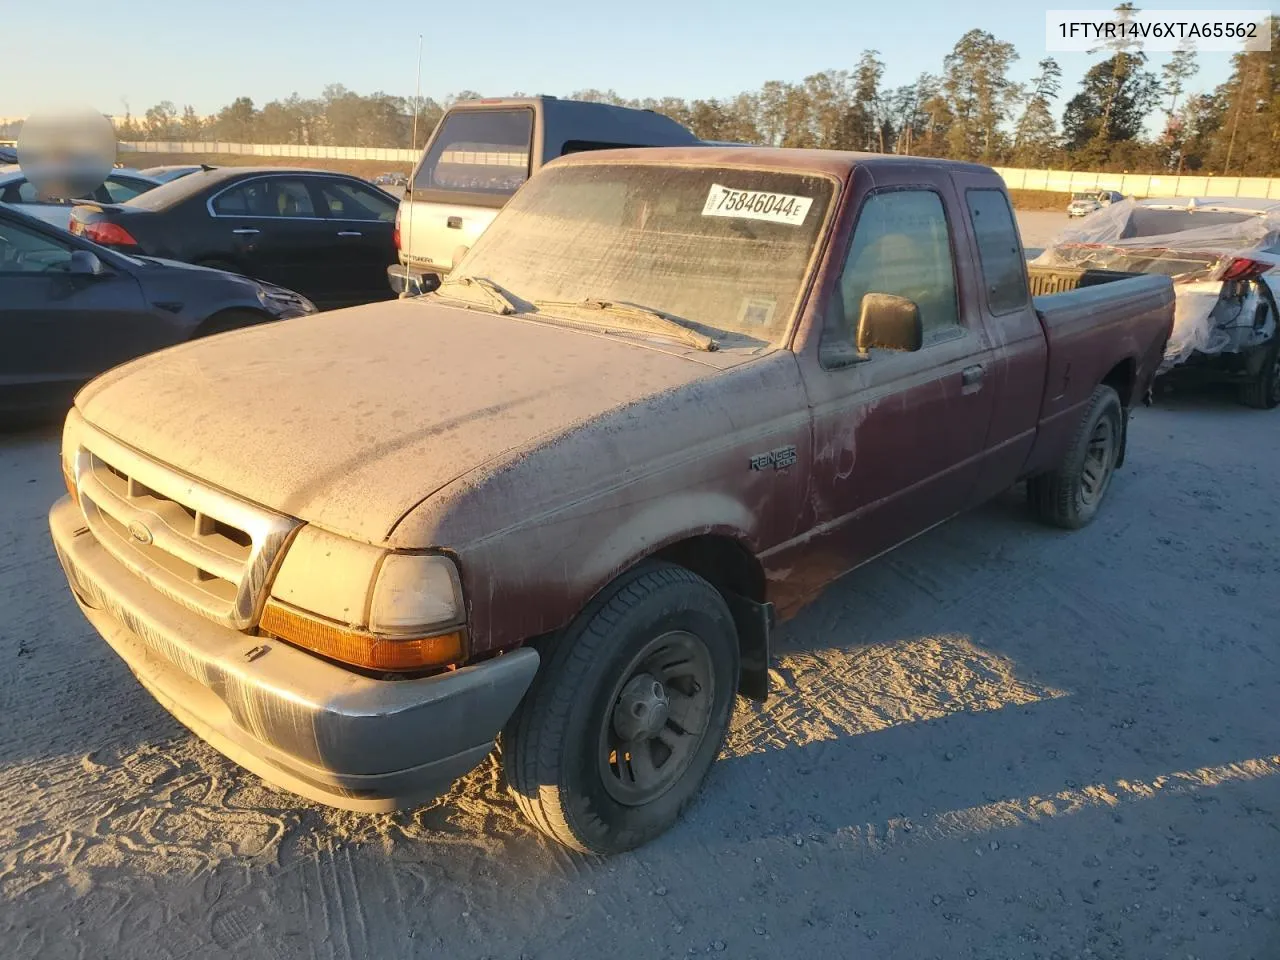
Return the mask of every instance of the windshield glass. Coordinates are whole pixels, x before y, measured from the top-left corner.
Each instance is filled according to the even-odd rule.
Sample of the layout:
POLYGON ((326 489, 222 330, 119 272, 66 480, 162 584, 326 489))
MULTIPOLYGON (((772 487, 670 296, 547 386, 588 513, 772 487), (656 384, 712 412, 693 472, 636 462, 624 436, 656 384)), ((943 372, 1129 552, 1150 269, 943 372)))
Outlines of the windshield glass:
POLYGON ((1255 219, 1255 215, 1237 212, 1176 210, 1140 208, 1135 208, 1121 239, 1158 236, 1214 226, 1233 225, 1255 219))
POLYGON ((415 190, 435 190, 509 196, 528 178, 533 112, 528 108, 503 110, 464 110, 447 115, 423 162, 415 174, 413 186, 415 190))
MULTIPOLYGON (((450 275, 450 280, 472 276, 496 283, 509 295, 552 315, 566 311, 565 305, 591 300, 642 307, 691 324, 713 336, 732 333, 759 343, 776 343, 789 328, 834 190, 834 182, 821 176, 737 168, 691 167, 637 163, 600 163, 546 169, 517 195, 450 275)), ((641 327, 620 314, 609 317, 612 324, 641 327)))

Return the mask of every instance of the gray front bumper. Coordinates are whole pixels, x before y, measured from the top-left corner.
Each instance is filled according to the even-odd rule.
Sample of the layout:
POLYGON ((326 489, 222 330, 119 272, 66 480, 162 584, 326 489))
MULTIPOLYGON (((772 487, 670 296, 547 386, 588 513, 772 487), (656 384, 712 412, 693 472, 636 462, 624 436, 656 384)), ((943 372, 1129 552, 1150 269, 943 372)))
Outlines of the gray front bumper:
POLYGON ((439 794, 483 759, 531 683, 540 658, 532 649, 520 649, 483 663, 425 679, 382 681, 355 674, 276 640, 249 635, 215 624, 164 597, 120 564, 93 538, 76 503, 66 496, 51 508, 50 522, 55 548, 82 611, 155 698, 186 726, 225 755, 275 785, 329 805, 366 813, 417 805, 439 794))
POLYGON ((398 294, 408 291, 409 296, 416 296, 436 290, 442 280, 438 272, 425 270, 419 267, 402 264, 395 264, 387 267, 387 279, 392 290, 398 294))

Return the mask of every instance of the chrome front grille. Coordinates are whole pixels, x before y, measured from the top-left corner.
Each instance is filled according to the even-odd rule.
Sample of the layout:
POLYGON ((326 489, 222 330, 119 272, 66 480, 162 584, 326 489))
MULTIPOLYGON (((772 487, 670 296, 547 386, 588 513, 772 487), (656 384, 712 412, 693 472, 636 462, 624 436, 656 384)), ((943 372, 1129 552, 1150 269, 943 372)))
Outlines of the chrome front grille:
POLYGON ((91 532, 119 561, 165 595, 223 625, 242 630, 253 626, 265 601, 267 581, 298 521, 262 508, 176 472, 99 433, 86 431, 77 450, 74 467, 79 499, 91 532))

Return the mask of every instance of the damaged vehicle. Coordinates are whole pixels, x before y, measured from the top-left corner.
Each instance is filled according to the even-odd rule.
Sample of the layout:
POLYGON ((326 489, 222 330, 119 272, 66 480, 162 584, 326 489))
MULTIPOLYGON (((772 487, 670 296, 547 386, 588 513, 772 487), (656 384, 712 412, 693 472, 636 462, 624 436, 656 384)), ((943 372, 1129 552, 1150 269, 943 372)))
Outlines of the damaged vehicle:
POLYGON ((1091 276, 1152 274, 1172 277, 1177 298, 1174 327, 1159 374, 1186 379, 1224 381, 1236 385, 1241 404, 1266 410, 1280 405, 1280 344, 1276 293, 1280 278, 1280 202, 1239 198, 1178 198, 1120 202, 1067 229, 1032 263, 1040 267, 1085 269, 1091 276))
POLYGON ((1130 409, 1145 396, 1173 323, 1173 284, 1159 275, 1081 286, 1079 270, 1050 272, 1062 294, 1033 298, 1014 216, 1001 179, 990 167, 934 160, 821 151, 699 146, 575 153, 535 173, 433 293, 217 337, 140 359, 101 376, 81 392, 63 430, 62 464, 68 491, 49 514, 54 545, 80 609, 151 693, 193 732, 270 783, 332 806, 372 812, 425 803, 481 762, 501 736, 504 776, 519 808, 544 833, 579 852, 612 853, 636 847, 666 830, 689 804, 720 751, 737 697, 766 698, 775 611, 786 616, 835 578, 1025 479, 1032 513, 1048 524, 1073 530, 1094 521, 1125 458, 1130 409))

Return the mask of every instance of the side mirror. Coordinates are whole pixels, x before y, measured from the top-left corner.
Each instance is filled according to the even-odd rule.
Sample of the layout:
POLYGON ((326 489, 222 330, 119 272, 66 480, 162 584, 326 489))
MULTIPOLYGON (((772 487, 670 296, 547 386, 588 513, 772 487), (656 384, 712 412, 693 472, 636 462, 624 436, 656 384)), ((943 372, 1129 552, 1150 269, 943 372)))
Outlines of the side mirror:
POLYGON ((910 352, 921 350, 923 342, 923 329, 917 304, 909 299, 893 295, 880 293, 869 293, 863 296, 857 330, 856 344, 859 353, 864 355, 873 348, 910 352))
POLYGON ((94 252, 86 250, 74 250, 71 254, 67 272, 72 275, 88 277, 96 277, 104 275, 107 271, 101 260, 94 252))

